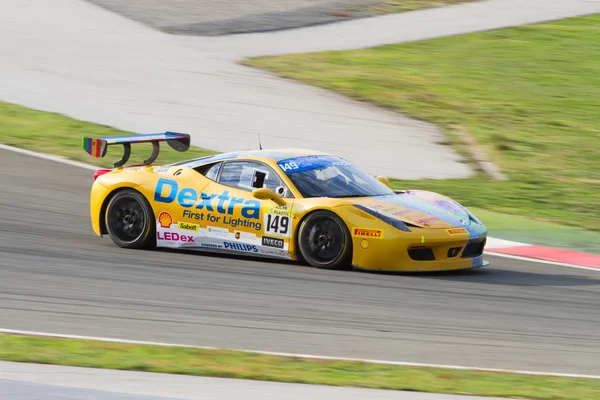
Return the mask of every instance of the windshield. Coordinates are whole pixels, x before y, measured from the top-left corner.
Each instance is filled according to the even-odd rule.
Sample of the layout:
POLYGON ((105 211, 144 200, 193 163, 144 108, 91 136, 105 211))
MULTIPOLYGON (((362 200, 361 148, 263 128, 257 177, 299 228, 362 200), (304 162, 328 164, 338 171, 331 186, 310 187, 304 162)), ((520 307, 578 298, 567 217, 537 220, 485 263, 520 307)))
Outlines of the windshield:
POLYGON ((316 197, 333 197, 331 198, 377 196, 393 194, 392 190, 373 177, 352 164, 340 158, 331 156, 309 156, 279 161, 278 164, 296 187, 305 198, 316 197))

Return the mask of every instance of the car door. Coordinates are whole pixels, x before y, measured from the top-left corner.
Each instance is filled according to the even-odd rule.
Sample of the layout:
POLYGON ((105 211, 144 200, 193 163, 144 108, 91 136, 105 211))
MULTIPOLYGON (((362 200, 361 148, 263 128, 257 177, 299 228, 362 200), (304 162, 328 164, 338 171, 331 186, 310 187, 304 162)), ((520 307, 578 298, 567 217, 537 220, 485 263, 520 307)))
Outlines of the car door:
POLYGON ((291 214, 293 203, 293 195, 280 177, 272 168, 263 162, 252 160, 232 160, 224 162, 214 186, 215 192, 219 192, 215 199, 219 199, 212 208, 217 212, 208 217, 207 233, 226 250, 284 258, 289 258, 288 248, 292 230, 292 219, 291 214), (252 191, 262 187, 270 188, 289 202, 284 206, 279 206, 270 200, 259 200, 252 195, 252 191))
POLYGON ((171 166, 165 168, 163 172, 171 171, 169 175, 164 175, 158 180, 154 189, 153 200, 153 207, 156 213, 156 237, 158 246, 175 248, 184 247, 189 248, 206 247, 203 240, 206 223, 204 214, 201 209, 205 207, 203 194, 211 191, 210 187, 216 178, 221 163, 217 162, 206 166, 198 167, 195 172, 171 166), (208 180, 201 177, 198 173, 205 176, 208 180))

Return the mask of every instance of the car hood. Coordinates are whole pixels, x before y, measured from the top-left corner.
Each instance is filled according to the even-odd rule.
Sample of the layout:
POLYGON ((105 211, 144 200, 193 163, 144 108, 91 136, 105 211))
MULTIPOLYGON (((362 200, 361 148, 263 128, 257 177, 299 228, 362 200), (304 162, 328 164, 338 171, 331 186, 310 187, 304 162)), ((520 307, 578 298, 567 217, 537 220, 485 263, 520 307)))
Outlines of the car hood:
POLYGON ((466 227, 472 224, 479 225, 477 221, 473 221, 468 212, 464 207, 455 201, 445 196, 433 192, 418 190, 398 191, 394 194, 371 197, 367 197, 352 199, 354 204, 359 204, 384 215, 418 227, 438 229, 457 227, 466 227))

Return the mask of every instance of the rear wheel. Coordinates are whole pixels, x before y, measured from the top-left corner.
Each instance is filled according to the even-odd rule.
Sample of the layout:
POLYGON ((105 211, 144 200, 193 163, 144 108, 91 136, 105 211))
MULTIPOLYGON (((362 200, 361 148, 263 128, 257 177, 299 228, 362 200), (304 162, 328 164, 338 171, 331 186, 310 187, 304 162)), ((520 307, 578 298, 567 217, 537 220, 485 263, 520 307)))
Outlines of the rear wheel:
POLYGON ((105 221, 108 233, 114 243, 123 248, 133 248, 137 249, 153 247, 155 244, 155 228, 154 215, 150 205, 143 195, 136 191, 131 189, 126 189, 115 194, 111 199, 107 207, 105 217, 105 221))
POLYGON ((325 269, 347 269, 351 268, 352 253, 352 244, 349 232, 343 220, 334 213, 327 211, 316 211, 308 216, 301 224, 298 234, 299 249, 302 256, 309 264, 315 267, 325 269))

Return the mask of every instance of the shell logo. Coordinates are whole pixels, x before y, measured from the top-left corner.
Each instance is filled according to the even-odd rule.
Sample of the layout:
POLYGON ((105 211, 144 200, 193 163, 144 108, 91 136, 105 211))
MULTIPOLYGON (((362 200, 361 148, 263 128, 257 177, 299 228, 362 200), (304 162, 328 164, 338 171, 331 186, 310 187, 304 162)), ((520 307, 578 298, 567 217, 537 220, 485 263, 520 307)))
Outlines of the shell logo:
POLYGON ((158 216, 158 223, 159 221, 161 227, 165 228, 169 228, 173 222, 172 216, 167 212, 162 211, 158 216))
POLYGON ((366 239, 361 239, 360 244, 361 249, 363 249, 365 250, 369 248, 370 244, 370 242, 366 239))

